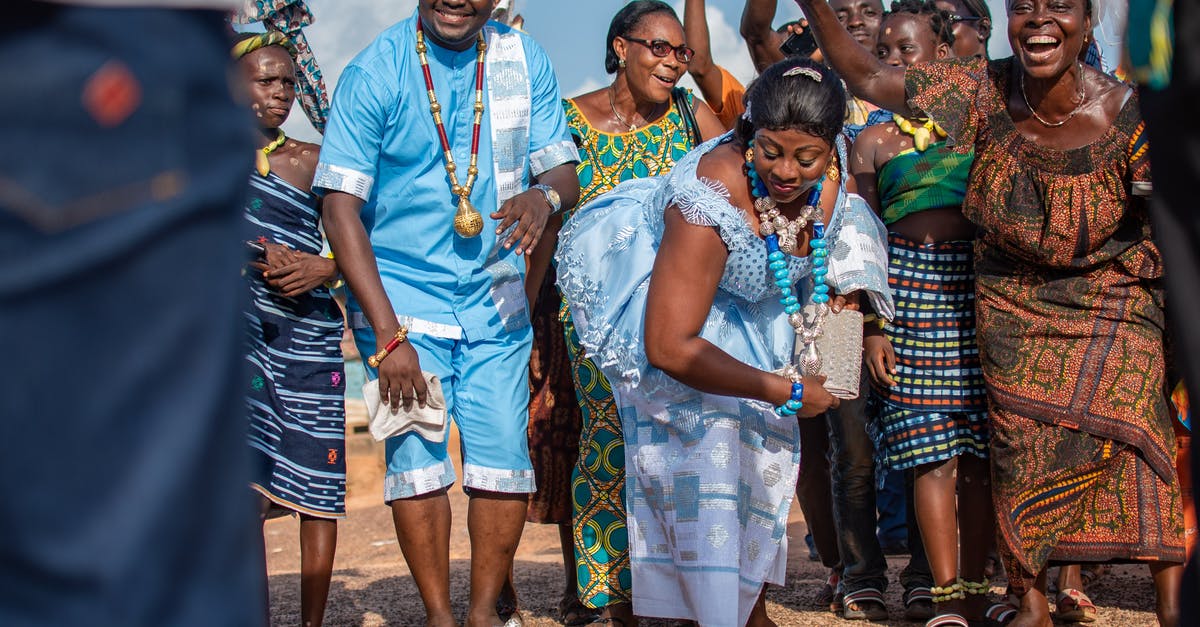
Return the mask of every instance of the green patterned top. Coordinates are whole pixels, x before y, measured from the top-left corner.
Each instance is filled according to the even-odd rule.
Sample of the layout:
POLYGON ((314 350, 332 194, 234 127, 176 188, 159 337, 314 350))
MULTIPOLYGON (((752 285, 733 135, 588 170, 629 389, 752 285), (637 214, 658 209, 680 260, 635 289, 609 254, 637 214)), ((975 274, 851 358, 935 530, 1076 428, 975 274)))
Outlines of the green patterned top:
POLYGON ((964 153, 956 150, 941 142, 928 147, 924 153, 909 148, 889 160, 878 171, 878 191, 880 200, 882 222, 890 225, 908 216, 924 210, 961 207, 967 187, 969 174, 974 157, 973 152, 964 153))
MULTIPOLYGON (((676 104, 676 98, 672 98, 668 111, 655 122, 632 132, 616 134, 607 133, 593 128, 572 99, 564 99, 563 104, 570 132, 580 150, 581 158, 577 170, 581 191, 578 206, 582 206, 626 180, 666 174, 680 158, 695 146, 676 104)), ((684 90, 687 104, 694 106, 690 90, 684 90)))

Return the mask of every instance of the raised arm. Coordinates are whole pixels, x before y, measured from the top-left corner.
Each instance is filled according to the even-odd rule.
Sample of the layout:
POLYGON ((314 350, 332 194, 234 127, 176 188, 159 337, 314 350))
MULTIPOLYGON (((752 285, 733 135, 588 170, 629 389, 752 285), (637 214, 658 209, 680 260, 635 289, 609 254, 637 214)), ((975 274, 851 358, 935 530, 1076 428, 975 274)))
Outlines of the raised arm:
MULTIPOLYGON (((796 0, 806 17, 826 60, 844 80, 853 94, 883 108, 904 114, 911 114, 906 103, 904 79, 904 69, 883 64, 874 55, 851 36, 839 22, 833 10, 825 0, 796 0)), ((748 6, 756 0, 748 0, 748 6)))
POLYGON ((761 72, 770 65, 785 58, 779 47, 786 38, 772 29, 772 22, 775 18, 777 0, 746 0, 741 19, 740 33, 747 45, 757 72, 761 72))
POLYGON ((696 82, 705 101, 719 106, 722 99, 722 76, 720 70, 715 65, 712 57, 710 39, 705 10, 705 0, 685 0, 683 22, 685 33, 685 40, 695 53, 688 66, 688 72, 696 82))

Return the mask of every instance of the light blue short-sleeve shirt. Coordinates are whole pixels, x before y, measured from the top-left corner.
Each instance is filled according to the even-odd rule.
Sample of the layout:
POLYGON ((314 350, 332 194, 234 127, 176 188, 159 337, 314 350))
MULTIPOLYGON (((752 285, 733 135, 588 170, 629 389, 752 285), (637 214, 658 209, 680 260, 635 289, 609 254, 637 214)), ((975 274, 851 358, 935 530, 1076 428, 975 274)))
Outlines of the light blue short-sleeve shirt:
MULTIPOLYGON (((342 73, 335 92, 313 188, 351 193, 365 200, 361 216, 376 257, 382 282, 397 314, 433 335, 470 340, 528 326, 529 321, 522 282, 524 258, 503 247, 495 231, 499 224, 488 215, 500 206, 493 168, 498 159, 510 166, 516 157, 522 165, 520 190, 527 189, 530 177, 578 159, 561 106, 558 86, 548 55, 530 37, 491 21, 484 32, 521 36, 530 100, 527 147, 512 144, 510 133, 500 133, 501 146, 492 146, 492 119, 486 107, 481 125, 478 155, 479 174, 469 198, 483 216, 484 228, 479 237, 463 238, 452 230, 458 200, 451 190, 416 48, 416 14, 388 29, 357 56, 342 73)), ((477 49, 473 46, 461 52, 441 48, 426 37, 429 68, 460 182, 465 182, 473 135, 477 49)), ((348 305, 352 325, 363 326, 361 310, 351 294, 348 305)), ((491 77, 485 77, 484 104, 489 105, 491 77)), ((522 71, 519 63, 502 66, 504 72, 522 71)))

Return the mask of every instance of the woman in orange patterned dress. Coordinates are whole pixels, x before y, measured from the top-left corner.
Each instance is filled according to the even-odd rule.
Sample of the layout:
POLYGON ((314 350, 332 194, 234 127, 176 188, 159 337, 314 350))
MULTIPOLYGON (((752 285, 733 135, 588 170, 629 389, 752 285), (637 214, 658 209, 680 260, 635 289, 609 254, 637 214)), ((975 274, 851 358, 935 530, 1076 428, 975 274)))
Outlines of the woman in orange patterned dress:
POLYGON ((993 493, 1000 543, 1010 583, 1022 604, 1012 624, 1050 626, 1044 575, 1050 563, 1136 561, 1150 563, 1158 596, 1157 612, 1162 625, 1177 625, 1179 584, 1184 556, 1179 484, 1174 467, 1174 441, 1163 392, 1162 259, 1152 239, 1143 195, 1149 193, 1149 164, 1137 98, 1128 87, 1077 61, 1093 27, 1091 0, 1009 0, 1008 31, 1014 57, 990 62, 979 58, 932 62, 899 69, 886 67, 850 39, 824 1, 798 0, 829 60, 856 94, 893 111, 924 113, 939 123, 962 150, 976 150, 963 211, 979 228, 976 245, 978 343, 989 396, 993 493))

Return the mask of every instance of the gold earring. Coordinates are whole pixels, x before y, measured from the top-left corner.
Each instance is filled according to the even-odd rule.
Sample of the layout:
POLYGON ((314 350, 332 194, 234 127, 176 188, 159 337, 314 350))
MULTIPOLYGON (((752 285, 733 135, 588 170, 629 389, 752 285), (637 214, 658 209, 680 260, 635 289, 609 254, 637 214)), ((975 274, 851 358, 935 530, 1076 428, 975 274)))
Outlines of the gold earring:
POLYGON ((826 176, 832 183, 840 180, 841 173, 840 173, 836 158, 831 160, 825 172, 826 176))
POLYGON ((624 58, 620 59, 619 58, 618 65, 621 69, 626 67, 626 62, 624 58))

